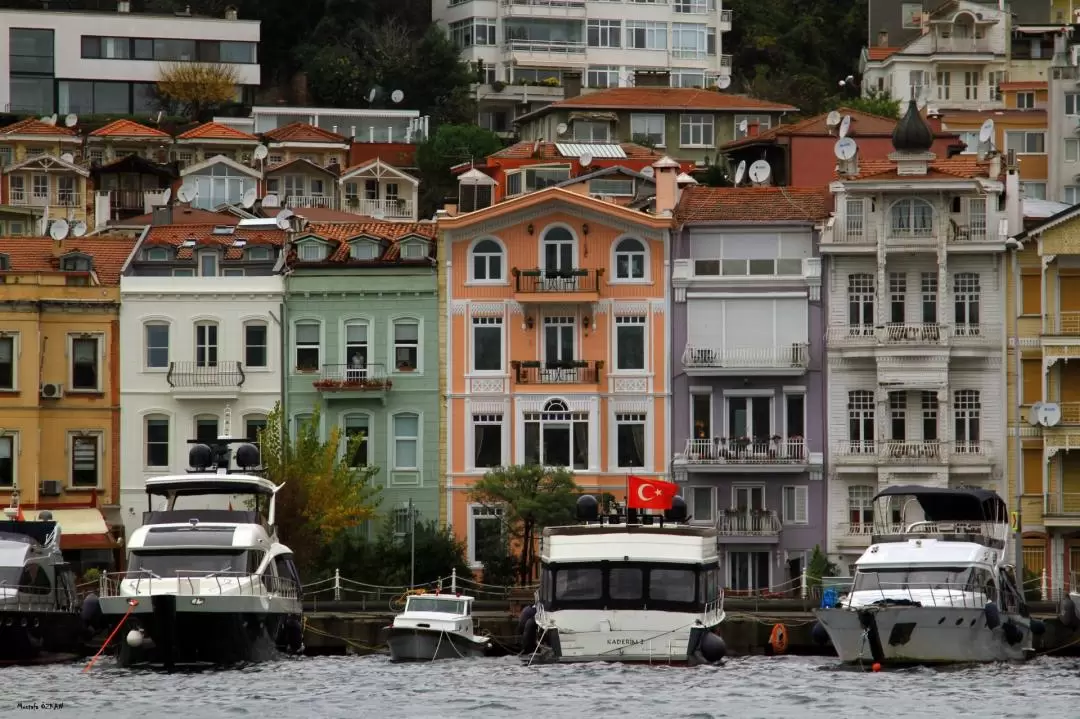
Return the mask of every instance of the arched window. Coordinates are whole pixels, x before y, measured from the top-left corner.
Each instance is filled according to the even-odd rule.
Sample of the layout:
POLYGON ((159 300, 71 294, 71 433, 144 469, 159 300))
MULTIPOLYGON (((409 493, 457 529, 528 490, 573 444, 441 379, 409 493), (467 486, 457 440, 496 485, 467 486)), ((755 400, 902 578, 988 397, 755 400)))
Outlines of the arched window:
POLYGON ((524 413, 525 463, 567 467, 575 469, 587 469, 589 465, 589 416, 587 412, 571 411, 563 399, 551 399, 545 405, 542 412, 528 412, 524 413))
POLYGON ((543 237, 543 269, 547 272, 568 272, 575 269, 575 246, 574 238, 571 232, 565 228, 556 226, 546 230, 543 237))
POLYGON ((615 248, 615 259, 616 279, 623 280, 640 280, 645 278, 646 249, 643 243, 635 238, 625 238, 618 243, 615 248))
POLYGON ((894 237, 931 237, 934 231, 934 208, 929 202, 918 198, 901 199, 893 204, 890 211, 891 233, 894 237))
POLYGON ((503 254, 501 246, 495 241, 490 239, 485 239, 478 242, 472 249, 472 281, 502 281, 504 277, 503 268, 503 254))

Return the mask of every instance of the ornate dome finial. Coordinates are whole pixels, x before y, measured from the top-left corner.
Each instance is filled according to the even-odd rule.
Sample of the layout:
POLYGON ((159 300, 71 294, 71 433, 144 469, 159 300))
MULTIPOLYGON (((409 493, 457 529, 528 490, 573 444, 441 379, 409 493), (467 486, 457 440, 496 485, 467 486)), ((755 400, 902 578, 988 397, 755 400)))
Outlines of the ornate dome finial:
POLYGON ((925 152, 930 150, 934 140, 934 133, 919 112, 916 102, 913 98, 909 103, 906 113, 896 125, 892 134, 892 143, 897 152, 925 152))

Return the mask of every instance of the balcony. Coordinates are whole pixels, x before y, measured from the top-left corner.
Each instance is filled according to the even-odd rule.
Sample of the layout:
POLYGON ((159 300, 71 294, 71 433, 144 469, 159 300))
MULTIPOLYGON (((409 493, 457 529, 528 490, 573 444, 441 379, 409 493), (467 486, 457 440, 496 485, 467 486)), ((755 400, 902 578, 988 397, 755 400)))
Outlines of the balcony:
POLYGON ((240 362, 220 362, 210 364, 188 361, 170 363, 166 379, 171 389, 171 394, 177 398, 206 399, 236 399, 245 380, 245 374, 240 362))
POLYGON ((287 195, 284 199, 284 206, 291 209, 315 208, 332 209, 338 209, 338 197, 319 195, 287 195))
POLYGON ((890 222, 881 225, 865 223, 859 216, 846 222, 836 221, 822 233, 821 246, 824 253, 868 253, 876 250, 879 239, 884 239, 886 250, 917 250, 936 251, 944 237, 947 241, 947 247, 960 252, 966 247, 973 251, 985 251, 983 244, 1004 241, 993 234, 982 220, 960 224, 950 217, 935 214, 931 228, 916 228, 894 227, 890 222))
POLYGON ((134 190, 109 190, 108 193, 110 206, 113 210, 126 211, 135 211, 139 213, 147 213, 147 204, 146 200, 148 194, 159 198, 164 190, 156 191, 134 190))
POLYGON ((370 200, 346 196, 344 210, 348 212, 371 217, 382 217, 386 219, 403 220, 411 220, 415 219, 413 203, 407 200, 398 198, 370 200))
POLYGON ((995 459, 993 442, 985 440, 956 440, 949 442, 934 440, 839 440, 832 443, 832 454, 835 463, 847 466, 870 466, 882 464, 902 464, 916 466, 924 466, 946 464, 968 466, 990 465, 995 459))
POLYGON ((504 15, 515 17, 554 17, 558 18, 573 17, 586 17, 586 2, 582 0, 502 0, 501 4, 504 15))
POLYGON ((9 204, 15 206, 40 207, 60 207, 75 208, 84 206, 82 194, 72 191, 53 191, 46 193, 29 192, 24 189, 9 188, 9 204))
POLYGON ((820 244, 823 252, 828 252, 829 248, 838 247, 837 251, 849 252, 856 249, 869 250, 876 250, 878 238, 877 228, 858 222, 843 223, 838 221, 833 221, 822 234, 820 244))
POLYGON ((939 345, 944 343, 947 337, 946 329, 936 323, 914 323, 901 322, 897 323, 889 323, 876 332, 880 343, 888 346, 903 345, 939 345))
POLYGON ((1044 505, 1043 524, 1048 527, 1080 527, 1080 494, 1074 493, 1052 493, 1044 496, 1044 505))
POLYGON ((949 458, 950 465, 962 465, 966 466, 977 465, 987 465, 993 462, 995 458, 995 448, 993 442, 986 440, 954 440, 951 444, 949 458))
POLYGON ((364 366, 337 364, 323 365, 319 373, 319 377, 313 383, 314 388, 328 401, 339 400, 355 400, 372 399, 386 402, 386 393, 392 386, 384 365, 375 363, 364 366))
POLYGON ((898 463, 916 465, 923 465, 940 464, 947 460, 947 446, 942 442, 935 440, 885 440, 878 443, 878 455, 883 464, 893 464, 898 463))
POLYGON ((720 17, 718 29, 719 32, 730 32, 732 28, 733 14, 732 10, 722 10, 720 13, 720 17))
POLYGON ((715 438, 711 439, 687 439, 683 454, 675 456, 675 462, 684 466, 687 472, 716 471, 743 471, 798 472, 805 471, 809 464, 809 456, 804 439, 775 437, 761 440, 715 438))
POLYGON ((557 270, 535 269, 520 270, 512 267, 515 284, 515 299, 522 303, 556 303, 560 304, 597 302, 600 298, 600 282, 604 269, 593 270, 579 269, 561 271, 557 270))
POLYGON ((919 323, 897 322, 880 326, 870 325, 842 325, 829 327, 825 336, 828 347, 854 349, 880 347, 939 347, 981 349, 999 347, 1001 340, 1001 326, 988 324, 942 325, 935 323, 919 323))
MULTIPOLYGON (((854 523, 843 523, 836 525, 835 534, 839 545, 844 546, 865 547, 869 545, 873 532, 873 521, 854 523)), ((893 525, 890 529, 890 534, 900 534, 904 529, 899 525, 893 525)))
POLYGON ((503 47, 504 57, 523 65, 531 63, 584 63, 586 55, 586 42, 550 41, 515 39, 506 42, 503 47))
POLYGON ((603 361, 572 360, 551 362, 529 361, 511 361, 514 381, 518 384, 529 385, 594 385, 599 383, 601 371, 604 365, 603 361))
POLYGON ((686 374, 690 376, 724 376, 728 375, 785 376, 796 376, 805 374, 809 362, 808 343, 794 343, 776 347, 747 347, 727 349, 687 345, 682 356, 682 363, 686 374))
POLYGON ((720 511, 716 524, 719 536, 727 538, 753 538, 758 541, 777 540, 782 528, 782 523, 774 510, 762 509, 729 509, 720 511))
POLYGON ((996 50, 993 42, 990 38, 960 37, 944 37, 936 34, 933 38, 933 53, 979 54, 1004 54, 1004 48, 996 50))
MULTIPOLYGON (((932 83, 921 88, 922 96, 930 105, 943 105, 951 108, 962 109, 985 109, 989 107, 1000 107, 1004 106, 1003 97, 997 86, 988 84, 966 85, 962 83, 942 84, 932 83)), ((1036 102, 1034 107, 1041 109, 1046 107, 1046 102, 1036 102)))

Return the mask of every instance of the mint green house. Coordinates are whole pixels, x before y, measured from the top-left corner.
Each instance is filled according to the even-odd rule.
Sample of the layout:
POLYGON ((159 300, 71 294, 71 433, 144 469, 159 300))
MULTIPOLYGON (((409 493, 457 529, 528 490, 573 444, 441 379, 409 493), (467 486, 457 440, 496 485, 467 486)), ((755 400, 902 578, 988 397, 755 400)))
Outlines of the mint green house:
POLYGON ((434 224, 425 222, 311 223, 292 238, 279 267, 284 277, 284 410, 293 428, 319 404, 324 438, 335 425, 348 435, 362 433, 367 439, 351 459, 355 466, 377 465, 376 483, 383 488, 380 514, 393 518, 399 531, 406 532, 410 499, 420 521, 439 519, 439 356, 434 224))

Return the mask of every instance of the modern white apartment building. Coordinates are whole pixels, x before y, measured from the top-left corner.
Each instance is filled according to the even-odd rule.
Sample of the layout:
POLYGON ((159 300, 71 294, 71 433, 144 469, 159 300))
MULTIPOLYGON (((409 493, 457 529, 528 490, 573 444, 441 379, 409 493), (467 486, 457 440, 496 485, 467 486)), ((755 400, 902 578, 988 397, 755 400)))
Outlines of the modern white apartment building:
POLYGON ((723 0, 617 0, 600 2, 581 0, 432 0, 432 19, 444 24, 452 39, 462 48, 462 57, 478 70, 477 98, 480 103, 480 124, 498 132, 510 131, 514 117, 563 97, 563 82, 579 82, 588 89, 633 85, 636 71, 669 71, 672 86, 704 87, 731 73, 731 56, 722 53, 722 34, 731 29, 732 12, 723 8, 723 0))
POLYGON ((261 81, 258 60, 260 22, 238 19, 233 8, 220 18, 138 13, 132 13, 129 0, 118 0, 116 12, 86 12, 62 10, 0 10, 0 111, 30 114, 146 114, 157 111, 152 90, 163 65, 180 62, 206 62, 227 64, 236 70, 238 82, 237 100, 252 94, 261 81))
MULTIPOLYGON (((826 400, 830 442, 827 465, 830 471, 828 538, 830 559, 847 568, 868 545, 873 520, 871 499, 881 488, 902 483, 942 487, 979 486, 1005 492, 1003 476, 1005 424, 1004 323, 1006 216, 998 207, 1004 188, 1001 157, 985 161, 969 155, 938 159, 930 150, 934 135, 912 102, 893 134, 894 151, 887 160, 841 161, 838 179, 831 184, 836 210, 823 233, 820 248, 828 291, 826 400)), ((1010 174, 1012 215, 1019 216, 1018 177, 1010 174)))

